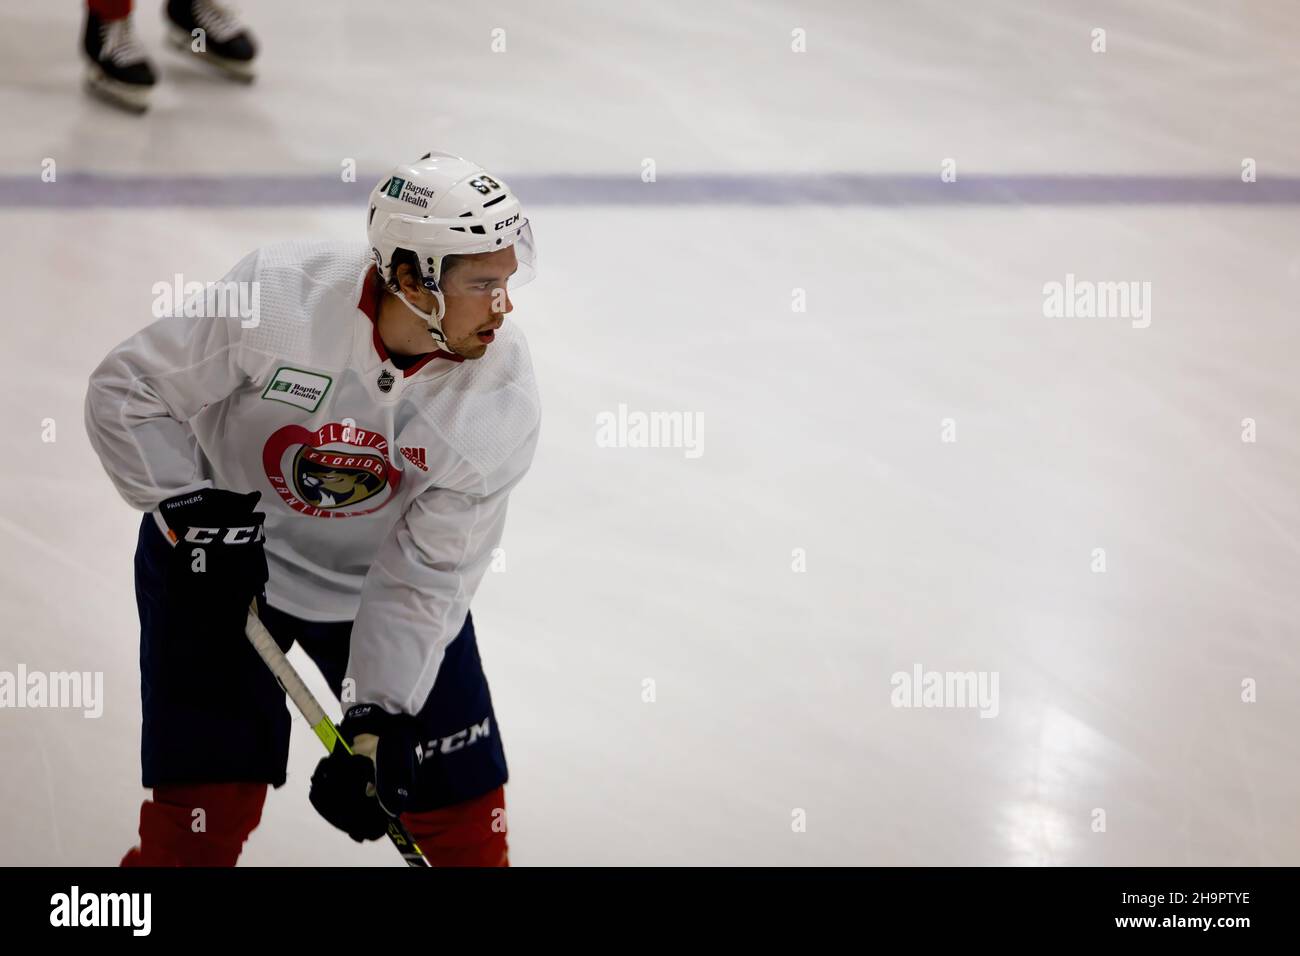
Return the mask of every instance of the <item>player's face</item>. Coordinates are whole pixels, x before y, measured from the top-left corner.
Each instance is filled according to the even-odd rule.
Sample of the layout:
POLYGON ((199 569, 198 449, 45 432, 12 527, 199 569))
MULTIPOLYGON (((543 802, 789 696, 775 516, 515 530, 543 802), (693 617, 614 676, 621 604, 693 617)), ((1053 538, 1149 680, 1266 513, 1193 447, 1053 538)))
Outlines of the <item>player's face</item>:
POLYGON ((468 359, 477 359, 485 354, 506 316, 513 308, 507 289, 508 281, 517 269, 517 257, 513 246, 499 251, 466 256, 444 278, 442 287, 447 308, 441 326, 452 350, 468 359))

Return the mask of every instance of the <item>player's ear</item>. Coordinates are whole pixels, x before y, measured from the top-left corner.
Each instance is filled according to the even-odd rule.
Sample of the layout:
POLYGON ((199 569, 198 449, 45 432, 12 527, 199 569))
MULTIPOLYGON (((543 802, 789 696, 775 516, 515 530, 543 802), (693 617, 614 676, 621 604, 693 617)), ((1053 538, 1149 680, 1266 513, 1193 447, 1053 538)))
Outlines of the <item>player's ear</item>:
POLYGON ((400 288, 409 300, 418 299, 421 289, 417 278, 410 264, 406 262, 400 262, 396 268, 396 277, 400 288))

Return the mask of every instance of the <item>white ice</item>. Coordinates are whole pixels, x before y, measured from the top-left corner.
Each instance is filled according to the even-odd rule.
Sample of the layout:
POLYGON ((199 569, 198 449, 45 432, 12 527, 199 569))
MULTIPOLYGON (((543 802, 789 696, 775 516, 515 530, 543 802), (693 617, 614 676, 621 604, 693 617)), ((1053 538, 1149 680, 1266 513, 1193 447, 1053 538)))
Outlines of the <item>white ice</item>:
MULTIPOLYGON (((533 470, 512 498, 504 573, 489 574, 473 607, 510 768, 507 802, 514 865, 651 864, 1300 864, 1300 449, 1297 206, 537 206, 541 275, 513 298, 542 385, 543 437, 533 470), (1044 318, 1042 286, 1066 276, 1152 283, 1152 320, 1044 318), (925 670, 998 672, 999 712, 891 707, 891 674, 925 670), (597 447, 595 417, 619 407, 702 414, 704 451, 597 447)), ((162 50, 156 3, 135 14, 163 75, 149 116, 120 115, 80 93, 75 5, 11 0, 0 15, 7 51, 0 69, 0 177, 39 176, 46 157, 63 173, 334 173, 350 158, 366 176, 432 148, 453 149, 503 174, 640 173, 648 156, 658 173, 933 173, 951 156, 960 174, 1082 173, 1238 176, 1247 156, 1265 177, 1300 172, 1295 116, 1300 8, 1269 2, 712 3, 243 3, 265 49, 257 85, 227 86, 162 50), (791 51, 793 29, 806 30, 807 53, 791 51), (1107 52, 1091 52, 1096 27, 1107 30, 1107 52)), ((0 433, 0 670, 102 671, 106 698, 98 720, 70 710, 0 709, 0 864, 114 864, 134 841, 140 800, 138 630, 131 582, 136 516, 115 494, 84 437, 81 408, 87 374, 111 347, 148 321, 153 284, 177 274, 217 278, 250 248, 286 237, 361 237, 360 208, 0 209, 4 305, 0 433)), ((320 743, 296 723, 287 786, 274 792, 241 860, 245 865, 399 864, 386 844, 357 845, 316 817, 305 795, 320 743)), ((293 657, 323 696, 323 683, 296 649, 293 657)))

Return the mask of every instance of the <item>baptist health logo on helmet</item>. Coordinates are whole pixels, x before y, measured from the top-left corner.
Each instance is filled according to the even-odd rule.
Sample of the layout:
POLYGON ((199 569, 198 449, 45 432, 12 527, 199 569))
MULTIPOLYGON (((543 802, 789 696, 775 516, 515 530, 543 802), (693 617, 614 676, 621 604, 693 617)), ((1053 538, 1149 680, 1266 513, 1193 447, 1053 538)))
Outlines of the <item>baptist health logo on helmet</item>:
POLYGON ((421 208, 428 208, 430 201, 435 197, 435 191, 431 188, 410 183, 404 178, 393 176, 384 190, 388 196, 421 208))

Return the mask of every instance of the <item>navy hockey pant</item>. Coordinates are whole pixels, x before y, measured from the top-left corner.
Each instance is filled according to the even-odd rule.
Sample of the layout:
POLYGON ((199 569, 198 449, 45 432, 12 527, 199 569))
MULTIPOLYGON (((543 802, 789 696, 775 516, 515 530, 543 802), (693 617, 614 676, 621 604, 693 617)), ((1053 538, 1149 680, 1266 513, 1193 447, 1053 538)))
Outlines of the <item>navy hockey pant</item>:
MULTIPOLYGON (((284 693, 241 631, 222 641, 196 640, 186 627, 203 608, 172 606, 165 589, 165 564, 171 547, 148 514, 143 517, 135 560, 136 593, 141 624, 142 776, 143 786, 204 783, 265 783, 277 787, 285 784, 291 719, 284 693)), ((430 695, 417 716, 424 727, 427 756, 419 770, 410 811, 432 810, 480 797, 507 783, 508 771, 487 682, 482 670, 471 614, 448 648, 430 695)), ((297 641, 320 670, 336 696, 340 695, 348 660, 351 622, 307 622, 258 601, 261 619, 284 651, 297 641)))

